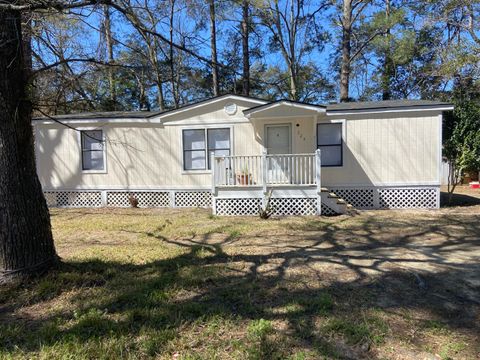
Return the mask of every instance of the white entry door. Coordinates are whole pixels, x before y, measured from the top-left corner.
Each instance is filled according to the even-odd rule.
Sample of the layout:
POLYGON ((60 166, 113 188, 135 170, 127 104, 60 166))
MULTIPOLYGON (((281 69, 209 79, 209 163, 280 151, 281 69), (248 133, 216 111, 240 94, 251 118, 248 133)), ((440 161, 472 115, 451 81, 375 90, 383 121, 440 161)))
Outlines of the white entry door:
MULTIPOLYGON (((291 127, 288 123, 283 125, 266 125, 265 131, 266 133, 266 145, 268 155, 283 154, 291 154, 292 150, 291 137, 291 127)), ((278 183, 282 184, 289 183, 289 175, 288 173, 289 163, 288 159, 279 157, 279 158, 268 156, 268 182, 273 183, 278 183)))

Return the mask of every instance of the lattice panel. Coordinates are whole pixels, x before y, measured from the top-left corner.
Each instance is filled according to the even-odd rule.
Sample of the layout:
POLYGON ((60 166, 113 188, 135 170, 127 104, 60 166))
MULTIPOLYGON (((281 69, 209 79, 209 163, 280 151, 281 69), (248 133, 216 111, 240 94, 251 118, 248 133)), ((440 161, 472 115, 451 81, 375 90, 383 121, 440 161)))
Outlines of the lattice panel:
POLYGON ((170 192, 113 192, 109 191, 107 194, 107 206, 120 207, 130 207, 131 205, 129 200, 129 196, 132 195, 138 200, 138 207, 171 207, 170 192))
POLYGON ((44 193, 48 207, 101 207, 102 203, 101 192, 69 191, 48 191, 44 193))
POLYGON ((216 214, 219 215, 229 216, 250 215, 258 215, 260 206, 262 205, 262 199, 258 198, 233 198, 225 199, 219 198, 221 199, 216 199, 216 214))
POLYGON ((403 189, 393 188, 391 189, 379 189, 379 198, 380 208, 398 209, 415 208, 436 208, 437 190, 436 188, 425 188, 403 189))
POLYGON ((331 190, 341 198, 356 208, 361 209, 369 209, 374 208, 374 189, 364 189, 342 188, 336 188, 331 190))
POLYGON ((274 209, 274 215, 315 215, 316 211, 317 199, 311 198, 271 198, 270 204, 274 209))
POLYGON ((323 203, 322 202, 321 209, 321 215, 324 216, 332 216, 337 215, 339 214, 332 209, 323 203))
POLYGON ((191 191, 193 192, 175 192, 175 206, 180 207, 212 207, 212 196, 211 192, 197 192, 191 191))

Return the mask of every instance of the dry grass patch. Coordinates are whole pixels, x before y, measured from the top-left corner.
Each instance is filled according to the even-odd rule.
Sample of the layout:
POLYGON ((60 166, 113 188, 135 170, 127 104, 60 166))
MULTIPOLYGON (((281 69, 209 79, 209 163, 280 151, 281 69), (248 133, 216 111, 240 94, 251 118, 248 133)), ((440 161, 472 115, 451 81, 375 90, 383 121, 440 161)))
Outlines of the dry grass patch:
POLYGON ((405 358, 436 357, 446 359, 479 359, 480 259, 480 215, 475 206, 466 211, 370 211, 356 216, 275 218, 266 221, 255 218, 223 218, 210 216, 208 210, 100 209, 52 210, 52 223, 58 251, 64 262, 57 270, 25 286, 0 288, 0 358, 69 358, 100 359, 129 358, 232 359, 405 358))

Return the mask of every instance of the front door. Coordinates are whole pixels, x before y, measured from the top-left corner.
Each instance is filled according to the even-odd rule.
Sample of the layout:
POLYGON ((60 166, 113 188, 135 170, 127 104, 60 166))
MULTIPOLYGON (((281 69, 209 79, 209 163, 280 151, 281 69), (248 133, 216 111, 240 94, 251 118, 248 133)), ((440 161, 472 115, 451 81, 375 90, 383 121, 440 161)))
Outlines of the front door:
POLYGON ((273 155, 283 154, 283 155, 292 153, 291 135, 291 127, 288 123, 283 125, 266 125, 265 131, 266 133, 266 144, 267 153, 269 154, 267 168, 268 168, 267 181, 270 183, 278 183, 282 184, 289 183, 288 169, 289 167, 289 160, 284 157, 276 157, 273 155))

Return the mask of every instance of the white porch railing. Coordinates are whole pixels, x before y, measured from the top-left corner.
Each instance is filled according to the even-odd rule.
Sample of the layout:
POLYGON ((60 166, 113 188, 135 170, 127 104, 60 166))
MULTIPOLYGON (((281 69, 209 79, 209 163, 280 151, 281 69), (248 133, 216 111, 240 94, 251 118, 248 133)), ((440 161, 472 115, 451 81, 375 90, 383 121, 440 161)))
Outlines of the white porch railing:
POLYGON ((244 156, 240 155, 226 156, 215 156, 211 153, 212 171, 212 186, 214 191, 216 186, 229 187, 275 186, 286 185, 309 186, 320 185, 320 152, 318 149, 316 153, 308 154, 280 154, 276 155, 268 154, 244 156))

